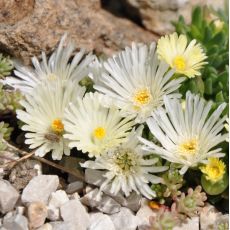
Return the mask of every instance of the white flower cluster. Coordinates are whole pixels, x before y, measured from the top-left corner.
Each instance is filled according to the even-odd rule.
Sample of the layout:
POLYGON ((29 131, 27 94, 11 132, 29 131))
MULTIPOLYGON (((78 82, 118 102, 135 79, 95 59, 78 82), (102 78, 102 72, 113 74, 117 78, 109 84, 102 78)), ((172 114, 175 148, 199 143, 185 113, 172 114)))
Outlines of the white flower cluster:
POLYGON ((83 163, 81 167, 103 170, 105 179, 101 189, 109 185, 112 193, 116 194, 121 190, 127 197, 133 190, 149 198, 155 196, 148 183, 164 183, 161 178, 152 174, 167 170, 167 167, 157 163, 160 157, 170 162, 177 163, 181 166, 181 173, 185 172, 188 168, 196 166, 200 163, 206 162, 209 157, 222 157, 221 148, 213 148, 227 138, 219 133, 224 126, 225 117, 219 119, 225 105, 221 104, 210 116, 211 102, 206 103, 203 99, 188 92, 186 96, 186 105, 183 109, 178 90, 185 78, 174 75, 175 72, 190 77, 198 75, 206 57, 200 46, 194 40, 187 46, 187 38, 183 35, 174 34, 160 39, 157 48, 154 42, 150 46, 136 43, 110 58, 101 62, 92 54, 85 55, 84 49, 73 55, 75 48, 72 42, 67 40, 66 34, 63 36, 58 47, 49 58, 43 53, 41 62, 36 58, 32 59, 34 69, 28 68, 18 65, 15 73, 16 77, 8 77, 3 82, 21 91, 25 97, 21 103, 25 110, 17 110, 17 118, 25 124, 21 127, 25 132, 26 143, 31 149, 35 149, 35 154, 41 157, 51 151, 53 160, 60 160, 64 154, 69 156, 71 149, 75 147, 92 159, 83 163), (86 76, 90 76, 94 82, 94 92, 86 92, 85 87, 80 86, 79 82, 86 76), (143 129, 146 125, 158 142, 158 144, 142 138, 143 129))

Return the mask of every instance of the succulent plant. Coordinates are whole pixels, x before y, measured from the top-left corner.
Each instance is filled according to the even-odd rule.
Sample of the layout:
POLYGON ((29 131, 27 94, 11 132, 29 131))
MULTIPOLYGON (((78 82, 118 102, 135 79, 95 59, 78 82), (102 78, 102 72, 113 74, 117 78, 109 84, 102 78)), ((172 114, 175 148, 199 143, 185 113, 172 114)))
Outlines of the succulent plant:
MULTIPOLYGON (((187 90, 189 90, 195 93, 199 93, 204 96, 205 99, 215 101, 213 108, 216 108, 220 103, 224 102, 228 102, 229 97, 228 90, 229 81, 228 78, 229 73, 228 60, 229 53, 228 52, 229 42, 228 19, 228 14, 223 11, 216 12, 210 8, 205 7, 201 8, 199 6, 193 9, 192 16, 192 20, 191 24, 187 25, 183 17, 181 16, 178 21, 173 23, 177 32, 180 34, 185 34, 189 40, 195 39, 200 42, 205 50, 208 57, 207 59, 208 65, 204 66, 201 76, 193 79, 189 79, 185 82, 181 88, 181 93, 185 94, 187 90)), ((224 113, 227 114, 228 110, 227 108, 224 113)))
POLYGON ((14 66, 13 67, 13 62, 11 61, 9 57, 4 57, 1 53, 0 55, 0 78, 2 78, 9 75, 11 72, 14 66))
POLYGON ((22 98, 22 96, 20 92, 16 90, 6 90, 4 89, 2 84, 0 84, 0 114, 9 113, 7 112, 11 111, 15 112, 15 110, 21 108, 21 106, 19 102, 22 98))
POLYGON ((191 188, 188 189, 188 194, 182 193, 181 196, 176 198, 176 202, 173 205, 173 206, 177 211, 177 212, 185 215, 189 217, 197 216, 198 215, 200 210, 204 205, 204 201, 208 200, 207 199, 206 193, 202 192, 202 188, 201 186, 197 186, 194 190, 191 188))
POLYGON ((3 143, 3 139, 8 140, 10 139, 10 136, 13 130, 13 128, 9 127, 9 124, 2 122, 0 122, 0 151, 1 151, 5 150, 6 146, 4 142, 3 143))
POLYGON ((176 210, 168 210, 163 207, 161 208, 160 208, 156 214, 156 216, 152 216, 149 218, 149 222, 150 226, 148 229, 149 230, 171 230, 176 226, 180 225, 181 221, 179 216, 176 210))

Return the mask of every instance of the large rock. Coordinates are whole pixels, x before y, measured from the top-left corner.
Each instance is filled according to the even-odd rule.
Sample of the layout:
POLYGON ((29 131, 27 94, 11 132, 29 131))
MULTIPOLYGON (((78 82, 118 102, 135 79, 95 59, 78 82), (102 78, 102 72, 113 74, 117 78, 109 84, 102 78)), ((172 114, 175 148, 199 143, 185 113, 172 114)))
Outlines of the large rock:
POLYGON ((63 205, 62 205, 60 209, 62 218, 63 218, 64 222, 72 223, 74 224, 76 229, 81 230, 86 230, 89 225, 89 221, 90 221, 89 215, 86 211, 85 207, 83 206, 79 200, 71 200, 69 201, 63 205))
MULTIPOLYGON (((41 50, 48 52, 57 44, 64 32, 68 32, 71 38, 75 41, 78 48, 83 47, 90 51, 94 50, 98 53, 104 53, 109 55, 120 48, 130 44, 133 41, 149 42, 157 38, 156 36, 144 30, 132 22, 126 19, 117 17, 103 9, 99 0, 90 0, 86 1, 76 0, 45 0, 23 0, 21 4, 16 1, 11 1, 10 7, 14 10, 9 14, 5 13, 8 7, 0 7, 0 20, 2 15, 7 14, 8 18, 0 23, 0 49, 4 50, 13 56, 21 59, 28 64, 31 57, 40 54, 41 50)), ((9 0, 2 0, 0 5, 7 6, 9 0)))
POLYGON ((191 218, 187 218, 186 223, 182 224, 181 226, 175 227, 174 226, 173 230, 197 230, 201 229, 199 227, 199 217, 193 217, 190 219, 191 218))
POLYGON ((138 17, 142 24, 149 30, 159 34, 165 34, 173 31, 174 27, 172 25, 171 21, 177 21, 180 15, 184 16, 186 21, 189 22, 191 19, 191 14, 192 10, 195 5, 210 5, 215 8, 224 8, 224 0, 217 1, 209 0, 163 0, 159 1, 151 0, 125 0, 121 1, 126 9, 126 11, 130 16, 134 18, 138 17))
POLYGON ((58 176, 54 175, 40 175, 35 177, 34 177, 25 188, 23 191, 21 198, 23 203, 29 203, 39 201, 44 202, 46 205, 49 197, 52 192, 55 192, 59 184, 59 180, 58 176))
POLYGON ((5 213, 13 209, 19 197, 19 193, 17 191, 8 181, 0 179, 0 212, 4 214, 5 213))

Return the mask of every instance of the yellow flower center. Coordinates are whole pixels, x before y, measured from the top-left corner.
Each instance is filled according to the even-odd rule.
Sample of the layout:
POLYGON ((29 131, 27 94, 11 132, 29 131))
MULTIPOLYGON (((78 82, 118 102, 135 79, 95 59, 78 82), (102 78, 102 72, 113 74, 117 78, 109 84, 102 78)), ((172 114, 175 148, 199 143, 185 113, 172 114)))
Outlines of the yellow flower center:
POLYGON ((57 79, 55 78, 57 78, 55 74, 52 73, 48 75, 48 80, 53 81, 57 79))
POLYGON ((189 154, 196 154, 198 150, 198 143, 197 139, 193 139, 186 141, 179 145, 179 152, 186 155, 189 154))
POLYGON ((222 161, 216 158, 209 158, 209 161, 207 165, 200 168, 202 172, 206 174, 206 179, 212 181, 212 182, 216 182, 222 179, 223 175, 224 175, 226 166, 225 165, 222 161))
POLYGON ((53 120, 53 121, 51 125, 51 127, 52 131, 58 134, 61 134, 64 130, 64 126, 61 120, 60 119, 57 119, 53 120))
POLYGON ((93 134, 94 137, 101 140, 102 139, 104 138, 106 134, 106 130, 102 127, 98 127, 94 129, 93 134))
POLYGON ((186 62, 184 57, 180 56, 176 56, 173 61, 173 65, 176 69, 176 70, 180 71, 184 71, 186 67, 186 62))
POLYGON ((136 92, 133 97, 134 102, 137 107, 141 106, 146 105, 150 102, 151 98, 151 94, 148 88, 143 88, 145 89, 141 89, 136 92))

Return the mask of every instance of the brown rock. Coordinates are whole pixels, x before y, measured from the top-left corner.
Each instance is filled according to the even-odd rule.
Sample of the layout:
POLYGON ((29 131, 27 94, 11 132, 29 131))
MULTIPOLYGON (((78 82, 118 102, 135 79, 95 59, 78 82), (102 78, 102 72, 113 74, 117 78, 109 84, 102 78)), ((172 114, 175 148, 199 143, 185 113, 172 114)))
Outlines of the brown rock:
POLYGON ((42 202, 33 202, 29 205, 28 210, 28 214, 29 224, 31 229, 37 228, 43 225, 48 214, 46 205, 42 202))
MULTIPOLYGON (((14 15, 20 15, 20 18, 9 13, 8 18, 4 18, 3 23, 0 24, 0 50, 4 50, 13 56, 21 59, 28 64, 31 57, 39 55, 41 51, 50 52, 60 39, 64 32, 68 32, 71 38, 76 42, 77 48, 84 47, 89 51, 94 50, 98 53, 104 53, 108 55, 121 48, 129 44, 133 41, 146 42, 150 42, 157 38, 153 34, 145 31, 141 28, 127 19, 116 17, 100 7, 100 0, 90 0, 86 1, 76 0, 45 0, 34 0, 34 5, 32 0, 24 0, 19 7, 14 7, 14 15), (21 14, 21 7, 25 4, 33 5, 32 10, 24 9, 25 13, 21 14), (7 25, 6 21, 15 22, 7 25)), ((4 12, 0 6, 0 14, 3 19, 4 12)), ((19 1, 10 1, 13 7, 19 1)), ((2 0, 2 4, 6 5, 9 0, 2 0)))
POLYGON ((172 32, 174 29, 171 22, 176 21, 182 14, 185 18, 186 22, 190 22, 191 18, 191 14, 192 10, 195 5, 210 5, 216 9, 224 7, 224 0, 217 1, 207 0, 163 0, 159 1, 141 0, 125 0, 121 1, 123 5, 126 9, 126 12, 132 17, 138 17, 142 24, 149 30, 154 32, 158 34, 164 34, 172 32))

